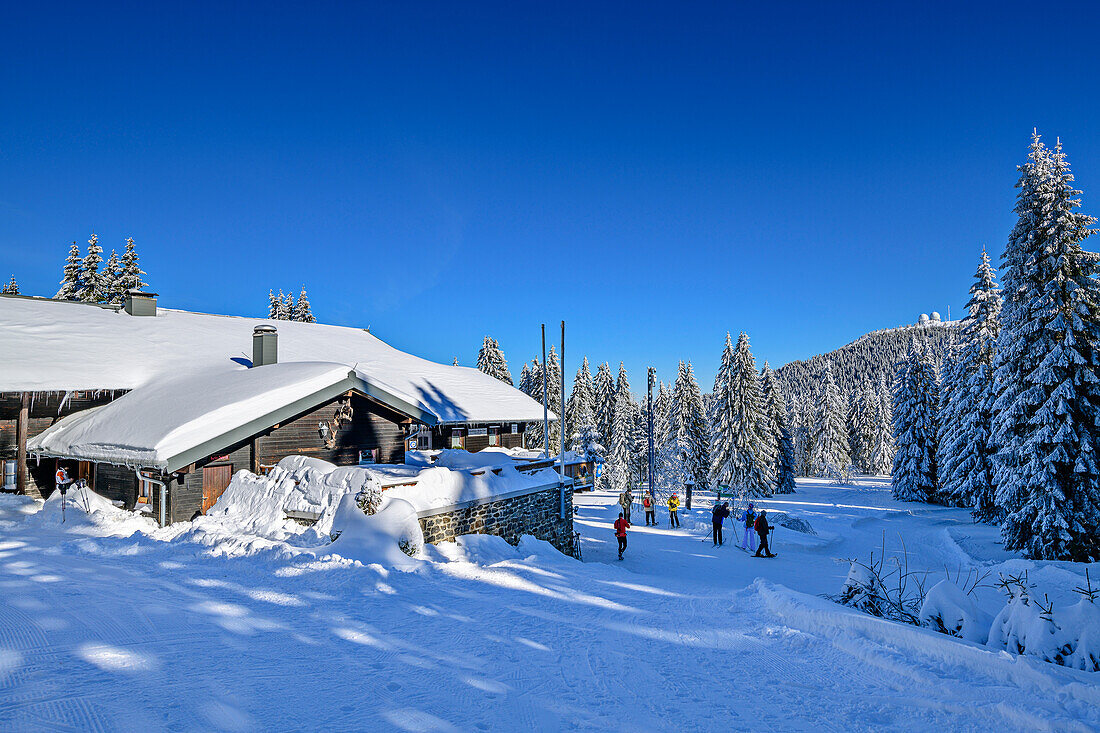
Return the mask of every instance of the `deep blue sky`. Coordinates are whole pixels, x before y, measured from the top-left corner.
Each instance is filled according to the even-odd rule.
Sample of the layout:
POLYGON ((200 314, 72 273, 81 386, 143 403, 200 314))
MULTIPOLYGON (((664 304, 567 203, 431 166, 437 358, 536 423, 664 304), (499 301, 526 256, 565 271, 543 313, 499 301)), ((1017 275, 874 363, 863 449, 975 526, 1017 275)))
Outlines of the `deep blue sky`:
POLYGON ((870 330, 915 321, 920 312, 961 310, 982 243, 999 256, 1012 222, 1013 186, 1033 126, 1064 141, 1090 213, 1100 213, 1100 15, 1095 4, 842 4, 520 3, 460 3, 327 4, 137 3, 129 6, 5 4, 0 49, 0 280, 14 272, 26 293, 53 295, 68 244, 96 232, 108 249, 132 235, 163 306, 245 315, 266 313, 267 289, 307 287, 316 313, 325 322, 364 326, 400 347, 440 361, 473 364, 483 335, 497 337, 515 371, 538 350, 538 323, 568 321, 570 373, 583 352, 593 361, 625 361, 637 390, 650 363, 669 379, 679 358, 691 359, 708 390, 727 330, 749 332, 758 359, 778 364, 835 348, 870 330))

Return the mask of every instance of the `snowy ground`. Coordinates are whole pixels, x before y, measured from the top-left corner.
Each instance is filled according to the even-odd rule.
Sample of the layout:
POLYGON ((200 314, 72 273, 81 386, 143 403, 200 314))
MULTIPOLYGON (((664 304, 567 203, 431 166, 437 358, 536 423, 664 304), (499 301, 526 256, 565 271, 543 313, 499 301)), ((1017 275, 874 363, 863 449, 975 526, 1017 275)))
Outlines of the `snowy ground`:
MULTIPOLYGON (((764 503, 810 521, 818 537, 778 529, 775 560, 755 559, 733 547, 711 548, 706 509, 698 509, 680 531, 645 527, 638 513, 625 561, 615 561, 613 497, 596 493, 577 497, 585 563, 563 557, 542 543, 526 542, 516 551, 491 538, 473 541, 466 551, 446 545, 411 573, 361 565, 267 540, 235 544, 230 555, 217 537, 175 531, 171 542, 131 531, 152 531, 146 520, 57 522, 56 511, 19 497, 0 496, 0 730, 570 730, 873 730, 1092 730, 1100 728, 1100 676, 990 651, 917 628, 878 621, 816 597, 837 591, 848 569, 835 558, 867 556, 887 532, 888 550, 898 550, 903 535, 912 564, 934 569, 1025 567, 995 546, 996 530, 972 525, 965 511, 894 503, 885 484, 867 480, 852 489, 803 480, 797 494, 764 503)), ((1035 576, 1067 589, 1078 582, 1082 567, 1054 562, 1032 570, 1035 576)))

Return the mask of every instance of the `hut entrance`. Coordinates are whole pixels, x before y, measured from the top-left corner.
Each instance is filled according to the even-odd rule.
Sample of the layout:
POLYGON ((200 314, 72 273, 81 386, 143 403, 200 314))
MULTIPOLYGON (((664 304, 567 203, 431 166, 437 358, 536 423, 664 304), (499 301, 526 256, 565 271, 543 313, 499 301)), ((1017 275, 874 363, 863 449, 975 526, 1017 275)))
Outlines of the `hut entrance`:
POLYGON ((205 514, 216 502, 231 482, 232 476, 232 465, 220 465, 203 467, 203 478, 202 513, 205 514))

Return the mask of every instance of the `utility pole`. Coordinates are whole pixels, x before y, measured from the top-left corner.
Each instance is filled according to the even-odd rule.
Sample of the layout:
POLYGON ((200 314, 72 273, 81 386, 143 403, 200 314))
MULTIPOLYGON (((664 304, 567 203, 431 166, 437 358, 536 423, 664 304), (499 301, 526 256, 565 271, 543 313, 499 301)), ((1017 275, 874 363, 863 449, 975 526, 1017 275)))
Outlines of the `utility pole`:
POLYGON ((654 446, 654 424, 653 401, 653 389, 655 378, 655 368, 649 367, 647 373, 647 399, 648 421, 648 458, 649 490, 650 496, 654 498, 654 465, 655 461, 654 446))
POLYGON ((548 380, 547 369, 545 324, 542 324, 542 349, 543 361, 542 365, 543 381, 543 393, 544 421, 544 447, 546 459, 550 457, 549 444, 548 421, 548 409, 547 405, 548 399, 547 378, 548 380))
POLYGON ((561 443, 559 454, 560 458, 559 464, 560 496, 559 519, 565 519, 565 491, 564 487, 565 471, 565 445, 566 439, 565 410, 565 323, 562 319, 561 324, 560 379, 560 411, 559 416, 561 443))

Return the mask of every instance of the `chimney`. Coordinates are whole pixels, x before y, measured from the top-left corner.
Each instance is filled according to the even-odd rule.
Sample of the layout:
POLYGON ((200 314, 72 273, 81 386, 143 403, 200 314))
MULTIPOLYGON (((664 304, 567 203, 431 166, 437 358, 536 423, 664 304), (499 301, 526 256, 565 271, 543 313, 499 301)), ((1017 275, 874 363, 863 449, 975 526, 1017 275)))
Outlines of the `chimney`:
POLYGON ((277 343, 278 336, 276 327, 269 325, 261 325, 254 328, 253 339, 253 367, 275 364, 278 360, 277 355, 278 350, 277 343))
POLYGON ((126 291, 124 306, 125 312, 132 316, 156 316, 157 310, 157 294, 144 292, 134 289, 126 291))

